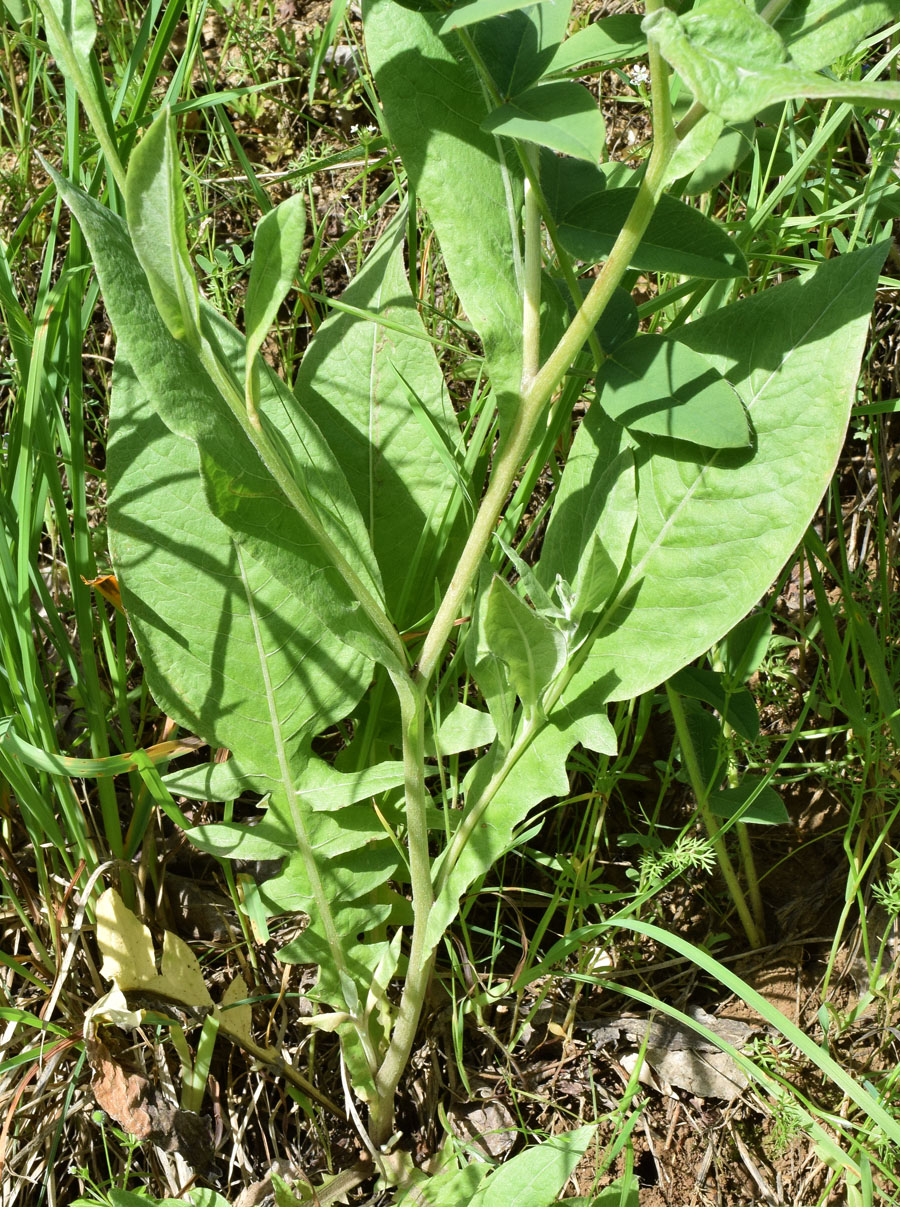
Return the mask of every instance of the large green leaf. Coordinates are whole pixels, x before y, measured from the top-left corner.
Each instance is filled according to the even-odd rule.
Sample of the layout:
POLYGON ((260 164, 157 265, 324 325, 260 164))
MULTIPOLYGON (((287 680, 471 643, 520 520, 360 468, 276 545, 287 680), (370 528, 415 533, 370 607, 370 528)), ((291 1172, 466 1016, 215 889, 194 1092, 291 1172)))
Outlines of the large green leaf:
MULTIPOLYGON (((121 352, 116 363, 108 452, 110 546, 123 597, 149 685, 159 703, 184 726, 233 751, 240 773, 236 782, 272 795, 259 827, 215 827, 193 831, 199 845, 222 856, 276 857, 295 852, 275 881, 284 885, 270 903, 273 910, 286 901, 310 914, 320 927, 316 898, 301 845, 318 860, 346 960, 352 967, 363 926, 355 913, 341 929, 341 906, 392 874, 397 856, 384 842, 381 826, 373 834, 370 809, 350 803, 384 783, 386 777, 341 777, 309 756, 310 737, 354 707, 369 681, 369 664, 323 623, 310 601, 303 602, 248 553, 211 511, 200 478, 197 446, 167 429, 121 352)), ((387 783, 396 783, 396 771, 387 770, 387 783)))
POLYGON ((568 38, 556 49, 545 70, 546 75, 579 67, 585 64, 634 59, 646 52, 646 40, 641 29, 641 16, 637 14, 621 14, 601 18, 568 38))
POLYGON ((563 475, 546 541, 582 514, 586 499, 610 462, 626 447, 632 447, 637 467, 638 517, 633 545, 615 599, 600 618, 592 651, 567 691, 566 700, 602 689, 610 700, 630 698, 658 684, 706 650, 752 608, 798 543, 834 470, 848 420, 878 272, 887 250, 884 243, 822 264, 802 277, 726 308, 684 328, 679 336, 735 385, 747 407, 755 438, 754 450, 686 453, 661 437, 631 437, 594 405, 580 428, 563 475))
POLYGON ((459 442, 459 430, 441 372, 410 293, 404 266, 404 224, 396 221, 383 237, 341 299, 349 305, 408 328, 410 336, 348 313, 337 313, 322 325, 304 357, 295 386, 295 394, 339 457, 367 529, 381 571, 388 609, 400 628, 416 622, 433 604, 434 584, 441 559, 456 553, 450 538, 460 530, 450 511, 457 486, 441 455, 441 445, 454 450, 459 442))
POLYGON ((522 92, 540 78, 558 50, 566 32, 572 0, 539 1, 481 23, 471 30, 473 40, 485 68, 489 73, 499 96, 507 98, 522 92))
MULTIPOLYGON (((264 465, 242 426, 190 348, 170 335, 160 316, 122 220, 57 175, 56 183, 81 227, 90 248, 106 306, 121 349, 156 410, 169 429, 197 444, 207 504, 246 550, 301 599, 324 626, 365 651, 380 654, 383 645, 314 529, 307 527, 264 465)), ((346 480, 328 444, 285 385, 263 365, 259 411, 270 438, 293 465, 296 478, 318 512, 325 533, 376 600, 381 594, 379 575, 366 530, 346 480)), ((208 306, 200 309, 204 338, 218 347, 234 382, 244 382, 244 338, 208 306)))
POLYGON ((537 85, 513 97, 505 104, 491 111, 482 123, 482 129, 543 146, 594 164, 601 158, 605 150, 606 132, 604 119, 596 101, 582 85, 568 80, 537 85))
POLYGON ((108 452, 108 517, 110 546, 125 605, 152 693, 167 713, 211 743, 235 751, 243 771, 256 775, 251 786, 261 794, 282 781, 273 746, 271 706, 283 717, 282 738, 290 764, 297 753, 297 775, 305 760, 304 747, 316 732, 347 714, 360 699, 368 680, 368 664, 324 625, 312 606, 287 589, 247 553, 239 551, 231 532, 211 513, 200 477, 197 446, 167 429, 121 352, 117 358, 111 406, 108 452))
MULTIPOLYGON (((748 269, 742 252, 721 227, 698 211, 666 194, 662 195, 644 235, 631 260, 632 267, 651 271, 675 273, 705 278, 733 278, 745 275, 748 269)), ((637 194, 636 187, 607 189, 566 210, 559 225, 559 240, 571 255, 588 263, 597 263, 608 255, 631 209, 637 194)))
MULTIPOLYGON (((774 27, 785 42, 791 59, 801 67, 813 71, 829 66, 853 50, 872 32, 896 20, 900 14, 895 0, 819 0, 791 0, 774 21, 774 27)), ((755 0, 757 10, 762 12, 769 0, 755 0)))
POLYGON ((634 432, 668 436, 710 448, 746 448, 751 442, 746 414, 735 390, 709 363, 680 340, 646 334, 621 345, 603 364, 597 378, 600 402, 607 414, 634 432))
POLYGON ((529 1147, 493 1171, 469 1203, 469 1207, 550 1207, 571 1176, 596 1133, 596 1124, 591 1124, 556 1136, 529 1147))
POLYGON ((516 267, 520 260, 518 235, 521 188, 518 170, 507 167, 495 139, 480 128, 489 110, 481 85, 462 48, 458 33, 439 37, 440 14, 413 13, 395 0, 368 0, 364 5, 366 46, 391 136, 395 140, 411 183, 434 225, 447 267, 464 310, 484 344, 490 378, 505 423, 513 412, 521 381, 521 294, 516 267))
POLYGON ((136 255, 144 271, 157 307, 169 331, 178 339, 189 339, 196 347, 200 343, 199 289, 188 254, 179 161, 174 120, 169 110, 158 116, 131 154, 125 188, 125 198, 128 227, 136 255))
MULTIPOLYGON (((814 73, 787 58, 787 49, 780 35, 741 0, 703 0, 681 17, 667 9, 658 9, 643 20, 643 30, 687 83, 695 97, 712 112, 729 121, 746 121, 768 106, 791 98, 832 99, 868 105, 900 105, 900 86, 895 83, 842 82, 814 73)), ((811 60, 818 58, 822 48, 809 46, 811 60)))

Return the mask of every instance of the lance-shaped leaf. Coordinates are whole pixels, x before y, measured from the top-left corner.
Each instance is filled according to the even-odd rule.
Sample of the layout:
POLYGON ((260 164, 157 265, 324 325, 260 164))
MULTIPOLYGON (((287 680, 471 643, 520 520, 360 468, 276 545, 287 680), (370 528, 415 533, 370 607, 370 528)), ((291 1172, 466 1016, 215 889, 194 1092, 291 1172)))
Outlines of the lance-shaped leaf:
POLYGON ((536 708, 544 690, 556 675, 565 661, 566 647, 562 633, 549 621, 539 615, 523 601, 500 576, 494 578, 488 594, 484 628, 486 640, 491 651, 506 664, 512 684, 528 715, 536 708))
POLYGON ((322 324, 303 359, 294 392, 331 447, 337 451, 362 516, 381 571, 388 608, 400 627, 415 623, 433 605, 434 585, 448 560, 455 564, 460 529, 459 486, 446 464, 446 451, 458 447, 459 429, 441 371, 409 289, 404 263, 404 223, 402 215, 382 236, 362 270, 342 295, 342 302, 373 317, 338 312, 322 324), (403 326, 410 334, 378 324, 378 318, 403 326))
MULTIPOLYGON (((559 577, 572 585, 574 596, 572 607, 576 618, 595 610, 609 597, 625 561, 634 530, 638 508, 634 458, 630 449, 624 449, 593 481, 583 478, 578 489, 561 496, 555 506, 563 511, 560 518, 549 525, 536 571, 539 579, 549 588, 559 577)), ((570 480, 574 483, 576 468, 570 480)))
POLYGON ((682 17, 667 9, 658 9, 643 20, 643 29, 685 81, 696 98, 712 112, 729 121, 745 121, 771 104, 793 98, 834 99, 873 106, 900 106, 900 84, 881 82, 842 82, 805 70, 787 57, 787 50, 779 33, 740 0, 703 0, 682 17))
MULTIPOLYGON (((534 6, 535 0, 467 0, 467 2, 457 4, 445 18, 441 28, 443 33, 481 22, 498 15, 534 6)), ((543 0, 543 3, 552 8, 565 9, 566 18, 571 7, 571 0, 543 0)))
POLYGON ((194 347, 200 344, 199 309, 199 290, 187 250, 183 197, 174 119, 167 109, 156 119, 130 156, 125 191, 126 215, 135 252, 147 278, 157 308, 171 334, 178 340, 187 339, 194 347))
MULTIPOLYGON (((93 10, 90 0, 41 0, 40 8, 51 8, 60 22, 66 40, 79 59, 86 60, 92 49, 96 38, 97 28, 93 10)), ((62 65, 66 64, 67 56, 66 46, 57 40, 49 24, 45 24, 45 34, 52 56, 62 65)))
POLYGON ((597 103, 585 87, 573 82, 561 81, 538 85, 514 97, 490 113, 482 123, 482 128, 490 132, 527 141, 591 163, 597 163, 604 153, 606 138, 605 122, 597 103))
POLYGON ((766 291, 683 328, 679 337, 729 379, 744 400, 756 438, 753 450, 719 450, 688 455, 661 437, 631 437, 596 406, 591 407, 573 445, 547 535, 581 510, 581 502, 612 460, 625 448, 632 447, 637 468, 638 516, 634 539, 614 600, 599 620, 592 649, 565 696, 570 701, 604 681, 609 699, 630 698, 653 687, 704 652, 753 607, 798 543, 834 470, 848 420, 877 277, 887 247, 883 244, 826 262, 799 279, 766 291))
POLYGON ((519 94, 536 82, 542 75, 565 37, 571 5, 570 0, 551 3, 539 0, 520 9, 480 23, 471 30, 471 36, 484 68, 490 75, 498 96, 508 98, 519 94))
POLYGON ((641 29, 641 16, 637 14, 619 14, 600 18, 568 38, 556 49, 545 70, 546 75, 569 70, 591 63, 604 63, 624 60, 631 61, 646 52, 646 39, 641 29))
POLYGON ((598 374, 599 401, 606 413, 632 431, 667 436, 709 448, 747 448, 750 443, 750 432, 746 414, 737 393, 727 380, 702 357, 678 340, 645 334, 623 344, 605 361, 598 374))
MULTIPOLYGON (((774 27, 783 40, 792 60, 801 67, 814 71, 830 65, 854 50, 869 34, 897 19, 898 12, 895 0, 854 0, 853 4, 844 0, 791 0, 774 20, 774 27)), ((762 12, 769 0, 754 0, 757 11, 762 12)))
POLYGON ((496 728, 500 743, 506 750, 511 746, 515 705, 515 694, 506 664, 492 649, 486 633, 486 614, 492 576, 486 564, 480 575, 480 587, 471 619, 464 649, 466 664, 484 699, 496 728))
MULTIPOLYGON (((747 266, 742 252, 721 227, 698 211, 668 195, 663 193, 640 243, 631 258, 631 267, 712 279, 727 279, 746 275, 747 266)), ((571 255, 588 263, 597 263, 608 255, 631 209, 637 194, 637 188, 626 187, 608 189, 576 206, 568 207, 559 225, 560 242, 571 255)))
POLYGON ((445 872, 452 846, 436 861, 435 871, 440 887, 426 929, 426 946, 436 945, 459 911, 459 902, 469 887, 515 845, 519 828, 536 805, 548 798, 565 796, 570 789, 566 761, 576 743, 610 756, 616 752, 616 735, 605 714, 602 697, 595 708, 592 704, 580 712, 564 707, 558 708, 516 759, 498 742, 474 765, 465 780, 465 808, 461 824, 487 800, 487 806, 459 851, 451 869, 445 872))
POLYGON ((246 358, 249 375, 256 361, 256 355, 294 279, 303 245, 306 223, 303 195, 298 193, 291 196, 260 219, 255 233, 252 262, 244 307, 244 321, 246 336, 246 358))
POLYGON ((390 133, 399 150, 411 184, 433 222, 454 287, 467 316, 484 344, 488 370, 504 422, 512 419, 521 379, 521 292, 517 277, 521 177, 518 169, 504 162, 497 141, 480 127, 489 110, 482 87, 456 33, 438 36, 442 14, 412 12, 396 0, 365 0, 364 15, 366 46, 390 133))
MULTIPOLYGON (((384 654, 384 642, 360 608, 358 597, 336 565, 332 550, 336 550, 374 599, 382 595, 379 577, 366 530, 343 473, 321 433, 284 384, 266 367, 262 373, 260 412, 266 428, 292 462, 298 483, 316 511, 320 528, 311 528, 287 499, 250 440, 246 430, 214 384, 191 348, 171 336, 160 316, 122 220, 56 175, 59 190, 77 219, 90 248, 108 312, 122 351, 167 428, 197 444, 204 490, 209 507, 251 555, 300 598, 332 633, 376 656, 384 654)), ((215 344, 234 381, 244 381, 244 338, 222 318, 204 306, 201 315, 205 342, 215 344)))

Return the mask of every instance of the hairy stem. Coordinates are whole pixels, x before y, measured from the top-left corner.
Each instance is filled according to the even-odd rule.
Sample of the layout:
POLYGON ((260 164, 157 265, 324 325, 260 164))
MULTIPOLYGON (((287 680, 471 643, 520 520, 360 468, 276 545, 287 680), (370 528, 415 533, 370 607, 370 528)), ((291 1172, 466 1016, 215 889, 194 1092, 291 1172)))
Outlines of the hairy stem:
POLYGON ((407 831, 414 917, 406 978, 389 1046, 375 1079, 377 1096, 370 1113, 370 1133, 374 1143, 382 1146, 393 1132, 393 1100, 399 1080, 407 1064, 433 969, 434 953, 425 949, 425 931, 434 900, 426 814, 427 796, 425 786, 425 738, 426 704, 424 686, 412 684, 406 675, 393 678, 400 702, 401 714, 407 831))
POLYGON ((490 482, 448 588, 423 646, 416 675, 421 682, 427 682, 433 674, 442 655, 444 646, 478 570, 508 496, 539 423, 553 395, 591 333, 622 278, 649 223, 664 185, 666 167, 677 141, 669 123, 656 142, 643 180, 632 208, 598 277, 577 313, 551 355, 522 394, 516 415, 493 470, 490 482))

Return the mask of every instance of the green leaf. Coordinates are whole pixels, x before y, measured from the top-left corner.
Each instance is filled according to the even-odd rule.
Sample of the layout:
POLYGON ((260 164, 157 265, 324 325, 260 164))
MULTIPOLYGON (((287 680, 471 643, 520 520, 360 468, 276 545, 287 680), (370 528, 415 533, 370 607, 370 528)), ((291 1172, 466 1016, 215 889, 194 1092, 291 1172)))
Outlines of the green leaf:
MULTIPOLYGON (((330 631, 369 654, 384 656, 384 641, 367 619, 316 530, 308 527, 275 482, 241 424, 190 348, 172 337, 161 321, 145 276, 135 256, 122 220, 56 175, 57 186, 85 234, 119 346, 168 429, 196 444, 207 507, 229 528, 245 551, 299 597, 311 616, 329 616, 330 631)), ((344 476, 321 433, 284 384, 267 369, 263 371, 259 410, 265 429, 293 463, 297 478, 319 515, 322 529, 376 600, 381 594, 379 576, 363 522, 344 476)), ((201 315, 205 343, 216 346, 236 383, 245 380, 244 339, 237 331, 204 305, 201 315)))
POLYGON ((712 191, 743 162, 754 146, 756 128, 753 122, 727 124, 715 114, 706 113, 678 146, 667 168, 667 176, 671 181, 683 176, 689 177, 679 188, 680 193, 687 196, 695 196, 712 191))
POLYGON ((590 25, 567 38, 557 49, 543 73, 548 75, 577 68, 589 63, 606 63, 614 61, 633 60, 646 52, 646 39, 641 29, 642 16, 635 14, 623 14, 598 18, 590 25))
POLYGON ((325 320, 304 356, 295 385, 295 396, 339 456, 379 564, 389 611, 400 628, 414 623, 433 606, 434 586, 451 558, 455 565, 460 528, 459 489, 434 441, 427 439, 409 401, 412 391, 435 433, 451 448, 456 448, 461 436, 444 380, 409 288, 404 265, 404 223, 402 214, 384 233, 359 274, 342 295, 342 302, 373 315, 371 320, 340 312, 325 320), (379 325, 378 317, 404 326, 410 335, 379 325))
MULTIPOLYGON (((785 43, 791 59, 801 67, 813 71, 829 66, 851 52, 870 34, 898 18, 896 0, 855 0, 851 5, 845 0, 791 0, 774 21, 774 27, 785 43)), ((769 0, 755 0, 756 8, 761 11, 769 0)))
POLYGON ((261 794, 276 788, 283 778, 273 750, 271 708, 286 719, 281 731, 284 748, 299 756, 311 736, 348 713, 360 698, 368 681, 368 664, 321 624, 314 601, 303 602, 234 542, 233 535, 210 511, 200 477, 196 445, 166 429, 120 350, 114 375, 107 460, 109 494, 108 511, 110 547, 125 605, 151 691, 162 707, 188 730, 236 753, 240 770, 237 784, 230 763, 221 765, 227 796, 246 787, 245 775, 254 775, 253 788, 261 794))
POLYGON ((790 823, 790 817, 778 793, 760 777, 745 776, 737 787, 710 793, 708 800, 709 808, 715 816, 728 820, 739 814, 741 822, 748 824, 781 825, 790 823))
MULTIPOLYGON (((714 279, 726 279, 744 276, 748 270, 742 252, 720 226, 696 210, 665 193, 660 199, 644 235, 631 260, 631 266, 638 269, 714 279)), ((577 259, 594 264, 608 255, 630 211, 637 193, 637 188, 609 188, 600 196, 570 209, 559 227, 560 241, 568 252, 577 259)))
POLYGON ((200 343, 199 320, 199 291, 188 253, 185 226, 183 193, 174 119, 169 110, 163 110, 130 155, 125 188, 125 203, 128 226, 135 253, 148 280, 154 301, 170 333, 176 340, 186 340, 195 348, 200 343))
MULTIPOLYGON (((68 41, 71 45, 77 58, 86 60, 92 49, 96 38, 97 28, 93 10, 90 0, 43 0, 43 4, 50 6, 58 18, 68 41)), ((60 64, 64 64, 67 57, 64 48, 57 41, 45 22, 45 34, 50 52, 60 64)))
POLYGON ((638 484, 638 515, 634 542, 614 599, 597 623, 593 648, 565 695, 572 701, 583 691, 604 691, 610 700, 631 698, 651 688, 706 651, 757 602, 800 539, 832 475, 847 424, 878 273, 887 249, 884 243, 822 264, 804 276, 728 307, 683 328, 679 337, 727 377, 745 400, 757 442, 753 452, 718 450, 670 458, 671 444, 660 438, 642 437, 640 447, 598 407, 592 407, 574 440, 547 535, 578 511, 583 486, 626 447, 634 447, 638 484))
POLYGON ((366 45, 390 133, 399 150, 411 184, 433 222, 445 261, 464 311, 483 342, 490 379, 505 425, 513 418, 521 379, 521 294, 516 272, 521 259, 518 238, 522 178, 517 164, 506 164, 495 139, 480 127, 489 110, 482 88, 456 34, 438 37, 441 15, 411 12, 395 0, 366 0, 363 11, 366 45))
POLYGON ((248 365, 252 364, 282 302, 290 289, 297 270, 306 228, 305 204, 301 193, 291 196, 263 217, 256 228, 250 274, 244 306, 244 320, 247 342, 246 358, 248 365))
MULTIPOLYGON (((445 18, 440 30, 442 34, 460 28, 484 21, 492 17, 531 7, 536 7, 535 0, 468 0, 468 2, 457 4, 445 18)), ((565 15, 563 21, 567 20, 571 5, 571 0, 537 0, 541 4, 557 10, 564 10, 565 15)))
POLYGON ((637 1177, 633 1175, 623 1175, 597 1194, 586 1197, 567 1198, 559 1201, 561 1207, 640 1207, 640 1189, 637 1177))
POLYGON ((772 628, 771 615, 767 612, 757 612, 747 617, 736 625, 719 644, 719 655, 724 671, 733 684, 745 682, 756 672, 766 655, 771 638, 772 628))
POLYGON ((486 615, 492 576, 489 566, 482 567, 479 588, 465 643, 464 652, 467 668, 474 679, 483 697, 496 728, 500 744, 507 750, 511 744, 515 703, 515 692, 511 684, 506 664, 492 651, 485 632, 486 615))
POLYGON ((603 155, 606 138, 605 122, 597 103, 585 87, 574 82, 563 81, 538 85, 520 94, 490 113, 481 124, 484 130, 538 144, 595 164, 603 155))
POLYGON ((526 1149, 493 1171, 471 1201, 468 1207, 547 1207, 554 1202, 594 1138, 597 1125, 592 1124, 558 1135, 526 1149))
POLYGON ((562 633, 528 606, 500 576, 494 578, 488 596, 485 618, 485 637, 491 651, 506 663, 511 682, 528 715, 536 708, 544 690, 562 667, 566 656, 566 646, 562 633))
POLYGON ((475 47, 484 67, 493 81, 497 94, 505 99, 524 91, 541 77, 566 34, 571 0, 560 3, 549 3, 540 1, 478 24, 471 32, 475 47))
MULTIPOLYGON (((493 793, 485 813, 472 832, 435 900, 428 922, 425 941, 428 948, 437 944, 459 911, 459 902, 467 888, 517 844, 517 830, 534 806, 551 797, 563 797, 570 791, 566 761, 576 742, 604 754, 613 755, 617 748, 615 731, 604 713, 605 703, 587 693, 574 707, 559 706, 517 758, 512 758, 499 741, 475 763, 465 778, 465 807, 462 824, 488 791, 493 793)), ((439 875, 447 853, 436 861, 435 874, 439 875)))
POLYGON ((496 727, 489 713, 458 702, 441 720, 436 733, 430 740, 426 738, 426 754, 445 757, 482 747, 490 746, 496 736, 496 727))
POLYGON ((746 414, 736 391, 708 361, 678 340, 655 335, 643 335, 623 344, 604 363, 597 376, 599 402, 609 415, 630 430, 685 441, 708 448, 748 448, 750 443, 750 432, 746 414))
POLYGON ((645 18, 642 29, 659 47, 662 54, 681 75, 696 98, 710 111, 729 121, 746 121, 771 104, 793 98, 832 99, 873 106, 900 106, 900 86, 894 83, 841 82, 803 69, 787 59, 787 48, 778 33, 740 0, 703 0, 682 17, 667 9, 658 9, 645 18))
POLYGON ((728 689, 722 673, 704 668, 685 667, 670 678, 671 687, 680 694, 689 698, 702 701, 714 708, 720 713, 723 721, 728 723, 741 737, 753 741, 759 734, 759 714, 752 694, 745 689, 734 691, 728 689))
MULTIPOLYGON (((626 559, 638 512, 634 458, 631 450, 625 449, 607 467, 595 462, 591 474, 575 485, 576 470, 565 469, 568 479, 566 493, 561 492, 554 509, 554 520, 549 524, 536 572, 539 579, 549 588, 559 577, 572 584, 574 592, 573 615, 579 617, 598 608, 609 597, 626 559)), ((588 469, 587 461, 575 464, 580 469, 588 469)))
MULTIPOLYGON (((162 777, 162 781, 173 796, 179 795, 191 800, 223 802, 237 799, 243 792, 250 791, 264 793, 269 789, 266 782, 243 770, 233 757, 222 763, 206 763, 172 772, 162 777)), ((121 381, 116 384, 121 388, 121 381)))

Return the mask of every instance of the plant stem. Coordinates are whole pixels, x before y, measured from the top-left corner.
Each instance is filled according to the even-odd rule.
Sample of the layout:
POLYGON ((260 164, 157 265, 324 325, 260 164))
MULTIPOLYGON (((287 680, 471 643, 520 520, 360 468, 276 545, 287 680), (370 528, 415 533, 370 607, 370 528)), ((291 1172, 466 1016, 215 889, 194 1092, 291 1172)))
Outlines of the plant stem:
POLYGON ((646 172, 631 210, 597 279, 554 351, 523 392, 516 415, 491 475, 490 482, 448 588, 423 646, 417 669, 418 680, 427 683, 435 670, 446 642, 490 542, 496 524, 540 420, 545 414, 547 405, 591 333, 622 278, 649 223, 664 185, 666 167, 677 142, 669 125, 654 146, 646 172))
POLYGON ((764 938, 752 916, 720 833, 719 823, 708 806, 708 787, 704 781, 680 696, 666 683, 666 690, 684 762, 697 800, 698 810, 706 828, 715 852, 720 869, 751 946, 756 949, 764 944, 764 938))
POLYGON ((393 1100, 399 1080, 407 1064, 433 969, 435 952, 425 951, 425 935, 429 916, 434 902, 426 811, 427 798, 424 772, 426 707, 425 685, 413 685, 405 674, 394 677, 401 710, 407 831, 414 917, 407 972, 398 1012, 387 1051, 375 1078, 377 1096, 370 1109, 370 1135, 376 1145, 383 1145, 393 1132, 393 1100))
POLYGON ((363 611, 386 645, 385 654, 392 653, 396 662, 388 664, 389 671, 404 670, 408 665, 406 648, 382 606, 346 559, 322 525, 313 502, 307 496, 266 432, 255 406, 250 406, 209 339, 205 338, 195 351, 203 366, 288 501, 312 533, 326 555, 359 603, 363 611))
MULTIPOLYGON (((525 392, 539 369, 540 344, 541 266, 541 216, 537 194, 530 179, 526 176, 524 200, 524 232, 525 260, 523 308, 523 351, 521 391, 525 392)), ((533 149, 529 148, 524 151, 533 171, 537 174, 536 156, 533 149)))

